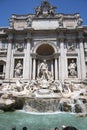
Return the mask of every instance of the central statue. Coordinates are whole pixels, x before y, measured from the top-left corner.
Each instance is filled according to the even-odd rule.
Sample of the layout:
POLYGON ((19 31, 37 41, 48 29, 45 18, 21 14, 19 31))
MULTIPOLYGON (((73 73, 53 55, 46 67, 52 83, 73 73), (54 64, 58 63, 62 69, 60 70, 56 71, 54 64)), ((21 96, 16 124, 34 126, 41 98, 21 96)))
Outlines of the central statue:
POLYGON ((40 63, 39 70, 39 77, 40 79, 51 80, 52 79, 52 75, 50 71, 48 71, 48 66, 46 61, 45 58, 41 64, 40 63))
POLYGON ((46 62, 46 60, 42 60, 44 61, 40 64, 39 69, 39 77, 43 79, 47 79, 48 81, 48 66, 46 62))

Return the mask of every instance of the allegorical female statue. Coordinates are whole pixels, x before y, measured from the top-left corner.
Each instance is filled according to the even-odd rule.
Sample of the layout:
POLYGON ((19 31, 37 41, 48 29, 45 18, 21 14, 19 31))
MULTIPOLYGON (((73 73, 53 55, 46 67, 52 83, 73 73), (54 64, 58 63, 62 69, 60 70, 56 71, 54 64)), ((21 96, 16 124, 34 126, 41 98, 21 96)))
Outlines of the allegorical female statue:
POLYGON ((15 70, 15 77, 18 77, 16 78, 21 77, 22 77, 22 73, 23 67, 21 61, 20 59, 16 65, 15 70))
POLYGON ((76 76, 77 72, 76 71, 76 67, 77 67, 75 62, 73 61, 75 60, 72 60, 68 68, 69 70, 69 75, 72 76, 76 76))

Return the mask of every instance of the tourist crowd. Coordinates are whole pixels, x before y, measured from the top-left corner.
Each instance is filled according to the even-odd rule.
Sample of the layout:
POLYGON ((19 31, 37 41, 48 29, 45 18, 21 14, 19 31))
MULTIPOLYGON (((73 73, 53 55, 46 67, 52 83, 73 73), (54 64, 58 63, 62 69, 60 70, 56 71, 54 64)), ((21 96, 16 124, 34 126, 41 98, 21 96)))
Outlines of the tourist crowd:
MULTIPOLYGON (((62 129, 63 130, 78 130, 78 129, 72 126, 64 126, 63 124, 62 129)), ((59 128, 57 127, 53 128, 51 129, 53 130, 59 130, 59 128)), ((21 130, 28 130, 27 127, 23 127, 23 129, 21 130)), ((40 129, 38 130, 47 130, 44 128, 40 129)), ((12 130, 16 130, 16 127, 15 127, 13 128, 12 129, 12 130)))

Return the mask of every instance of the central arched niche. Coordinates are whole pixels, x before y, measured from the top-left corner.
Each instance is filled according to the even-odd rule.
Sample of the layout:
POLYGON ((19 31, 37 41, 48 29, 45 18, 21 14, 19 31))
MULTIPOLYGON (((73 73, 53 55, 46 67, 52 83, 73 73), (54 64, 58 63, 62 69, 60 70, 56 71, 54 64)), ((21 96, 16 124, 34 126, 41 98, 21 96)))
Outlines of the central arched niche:
POLYGON ((39 46, 36 51, 37 54, 43 56, 48 56, 53 54, 54 53, 54 49, 51 45, 47 44, 43 44, 39 46))
MULTIPOLYGON (((44 44, 39 45, 36 50, 36 53, 38 58, 36 60, 36 75, 38 75, 39 69, 38 69, 41 62, 43 62, 43 58, 44 60, 45 58, 48 65, 48 69, 52 74, 53 76, 54 74, 53 75, 54 70, 54 66, 55 64, 53 56, 55 53, 55 48, 51 45, 47 43, 42 43, 44 44)), ((56 76, 54 76, 54 77, 55 77, 56 76)))

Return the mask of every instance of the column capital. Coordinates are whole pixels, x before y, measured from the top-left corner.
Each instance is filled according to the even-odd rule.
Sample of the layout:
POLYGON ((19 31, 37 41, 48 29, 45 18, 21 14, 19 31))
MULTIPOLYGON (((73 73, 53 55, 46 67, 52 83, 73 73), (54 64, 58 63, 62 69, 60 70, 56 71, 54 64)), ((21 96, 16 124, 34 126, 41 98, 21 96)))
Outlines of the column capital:
POLYGON ((12 43, 14 40, 13 39, 9 39, 8 37, 7 41, 8 39, 8 43, 12 43))
POLYGON ((8 39, 13 39, 13 34, 11 33, 8 34, 8 39))
POLYGON ((79 31, 78 36, 83 37, 83 33, 81 31, 80 33, 79 31))
POLYGON ((65 38, 64 33, 62 32, 60 32, 58 38, 60 42, 64 42, 65 38))
POLYGON ((60 54, 59 53, 55 53, 54 56, 55 60, 56 59, 58 58, 60 54))
POLYGON ((35 53, 31 53, 32 58, 35 59, 37 58, 37 55, 35 53))
POLYGON ((12 43, 13 41, 13 34, 9 33, 8 36, 7 41, 8 39, 8 43, 12 43))
POLYGON ((33 38, 32 37, 31 33, 27 33, 27 35, 25 39, 28 41, 29 41, 33 38))
POLYGON ((64 42, 64 39, 62 38, 58 40, 62 43, 64 42))
POLYGON ((31 38, 26 38, 27 43, 28 42, 31 42, 31 38))
POLYGON ((83 42, 84 37, 83 34, 84 33, 79 32, 78 36, 78 40, 81 42, 83 42))
POLYGON ((79 42, 82 43, 83 41, 83 39, 79 39, 79 42))

